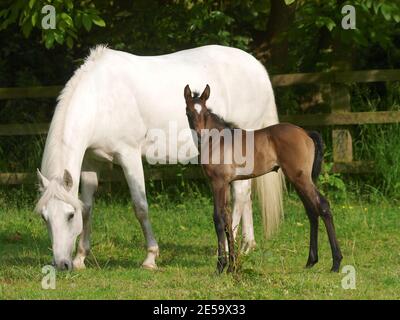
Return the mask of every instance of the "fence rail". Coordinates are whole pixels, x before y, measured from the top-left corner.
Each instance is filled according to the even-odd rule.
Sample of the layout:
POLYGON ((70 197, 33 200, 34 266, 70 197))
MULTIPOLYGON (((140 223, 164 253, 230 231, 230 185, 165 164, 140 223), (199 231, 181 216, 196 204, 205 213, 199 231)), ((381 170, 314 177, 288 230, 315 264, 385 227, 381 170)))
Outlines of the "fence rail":
MULTIPOLYGON (((302 84, 330 85, 331 105, 331 113, 292 115, 280 115, 280 122, 291 122, 301 126, 343 126, 365 124, 380 124, 400 122, 400 111, 358 112, 350 112, 350 94, 343 84, 356 82, 358 83, 375 82, 400 81, 400 69, 392 69, 388 70, 371 70, 313 73, 284 74, 271 76, 272 87, 284 87, 302 84)), ((358 173, 367 172, 373 169, 373 163, 362 161, 353 161, 351 136, 348 130, 340 130, 333 128, 333 150, 334 164, 333 171, 338 172, 345 172, 358 173)), ((0 88, 0 100, 22 99, 57 98, 63 86, 42 86, 40 87, 12 88, 0 88)), ((145 168, 146 179, 161 180, 176 179, 177 174, 189 179, 195 179, 203 176, 199 167, 190 166, 179 173, 170 167, 163 167, 145 168)), ((20 123, 16 124, 0 124, 0 136, 45 135, 48 131, 49 123, 20 123)), ((36 181, 36 176, 32 173, 0 173, 0 184, 11 184, 32 183, 36 181)), ((118 170, 102 172, 101 181, 119 181, 123 179, 122 173, 118 170)))

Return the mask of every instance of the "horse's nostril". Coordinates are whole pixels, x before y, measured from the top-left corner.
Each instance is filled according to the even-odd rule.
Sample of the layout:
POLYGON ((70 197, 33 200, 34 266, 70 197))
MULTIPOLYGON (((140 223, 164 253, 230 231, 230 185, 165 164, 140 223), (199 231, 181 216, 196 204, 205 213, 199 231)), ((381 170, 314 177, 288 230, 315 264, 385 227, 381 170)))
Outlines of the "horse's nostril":
POLYGON ((66 260, 64 260, 60 261, 57 265, 57 268, 60 270, 70 270, 72 269, 72 265, 70 261, 66 260))

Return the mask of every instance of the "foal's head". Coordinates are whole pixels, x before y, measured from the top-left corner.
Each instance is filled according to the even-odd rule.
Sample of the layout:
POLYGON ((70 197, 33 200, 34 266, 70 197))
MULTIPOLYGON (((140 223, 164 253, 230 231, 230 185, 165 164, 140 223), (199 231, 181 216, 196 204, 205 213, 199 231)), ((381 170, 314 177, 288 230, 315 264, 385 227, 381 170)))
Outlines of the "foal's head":
POLYGON ((206 102, 210 95, 210 88, 208 84, 200 96, 196 92, 193 97, 189 85, 186 85, 184 91, 184 95, 186 102, 186 114, 188 118, 190 128, 200 134, 202 129, 205 129, 207 124, 207 119, 211 113, 206 106, 206 102))

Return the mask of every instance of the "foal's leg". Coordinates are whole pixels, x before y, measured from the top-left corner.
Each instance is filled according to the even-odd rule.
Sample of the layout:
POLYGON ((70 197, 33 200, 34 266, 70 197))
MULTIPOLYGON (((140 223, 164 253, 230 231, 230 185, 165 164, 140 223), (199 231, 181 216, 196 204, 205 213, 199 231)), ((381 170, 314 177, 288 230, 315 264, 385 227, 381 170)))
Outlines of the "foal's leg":
POLYGON ((225 246, 226 238, 228 241, 229 254, 229 258, 230 266, 228 271, 233 271, 234 263, 234 239, 232 229, 232 221, 231 216, 228 209, 227 211, 229 186, 227 184, 223 184, 213 183, 214 205, 214 213, 213 218, 218 240, 218 253, 217 272, 222 273, 227 263, 226 253, 225 246))
POLYGON ((234 244, 235 246, 234 239, 234 235, 232 227, 232 217, 230 207, 230 190, 229 186, 225 188, 225 196, 223 209, 222 214, 224 219, 225 227, 225 233, 226 237, 228 240, 228 245, 229 261, 228 272, 232 272, 235 271, 236 267, 236 260, 235 251, 234 244))
POLYGON ((243 237, 242 242, 241 249, 243 253, 247 253, 254 249, 256 245, 254 234, 253 223, 252 203, 251 198, 251 180, 232 181, 233 201, 233 212, 232 217, 233 221, 232 226, 235 239, 238 230, 241 218, 242 218, 242 235, 243 237))
POLYGON ((80 236, 77 253, 75 258, 73 262, 73 267, 77 270, 86 268, 84 261, 90 251, 90 240, 91 224, 93 204, 93 198, 94 194, 97 189, 98 185, 98 181, 97 172, 93 171, 82 171, 81 176, 81 198, 84 205, 82 212, 83 226, 83 230, 80 236))
POLYGON ((297 190, 297 192, 302 201, 306 211, 309 220, 310 226, 310 237, 309 250, 309 254, 306 266, 306 268, 310 268, 314 266, 318 261, 318 228, 319 220, 317 208, 308 200, 310 198, 304 196, 301 191, 297 190))
POLYGON ((318 256, 317 257, 318 227, 318 214, 323 219, 327 232, 332 252, 333 264, 331 271, 338 272, 342 256, 336 236, 333 221, 333 219, 328 201, 318 192, 310 177, 302 177, 293 180, 295 187, 303 201, 305 207, 310 220, 310 252, 307 267, 310 267, 317 262, 318 256))
POLYGON ((130 151, 125 150, 121 153, 119 153, 119 162, 123 169, 130 191, 135 211, 136 216, 140 223, 146 241, 147 249, 147 256, 142 265, 144 268, 153 269, 157 268, 155 260, 159 253, 159 248, 154 236, 148 214, 148 205, 145 192, 145 181, 140 150, 128 150, 130 151))
POLYGON ((333 217, 331 213, 329 202, 316 190, 319 200, 319 210, 321 217, 324 222, 327 231, 330 244, 332 253, 333 263, 331 271, 338 272, 342 258, 341 250, 340 249, 336 235, 335 229, 333 221, 333 217))

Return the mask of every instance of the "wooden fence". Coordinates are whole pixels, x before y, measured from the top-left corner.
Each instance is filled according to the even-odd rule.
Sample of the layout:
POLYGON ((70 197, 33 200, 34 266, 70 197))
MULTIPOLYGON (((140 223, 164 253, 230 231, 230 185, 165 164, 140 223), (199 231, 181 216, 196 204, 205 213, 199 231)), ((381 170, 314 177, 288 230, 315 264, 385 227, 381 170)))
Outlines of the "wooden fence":
MULTIPOLYGON (((339 72, 311 73, 275 75, 271 77, 273 87, 284 87, 302 84, 317 84, 323 86, 326 95, 330 97, 329 101, 331 113, 293 115, 280 115, 280 121, 290 122, 307 127, 333 126, 332 132, 334 171, 357 173, 369 171, 374 164, 361 161, 354 161, 353 154, 351 132, 345 127, 351 125, 396 123, 400 121, 400 111, 360 112, 351 112, 350 101, 350 94, 346 84, 354 83, 400 81, 400 69, 385 70, 351 71, 339 72)), ((55 98, 61 90, 62 86, 49 86, 45 87, 11 88, 0 88, 0 100, 46 98, 55 98)), ((36 123, 34 124, 6 124, 0 125, 0 136, 33 135, 47 134, 49 123, 36 123)), ((34 182, 36 178, 34 173, 0 173, 0 184, 17 184, 34 182)), ((155 180, 176 178, 177 171, 169 167, 158 166, 146 169, 146 178, 155 180)), ((178 172, 186 178, 195 178, 202 177, 198 167, 192 166, 178 172)), ((121 172, 105 172, 100 180, 107 181, 118 181, 122 179, 121 172)))

